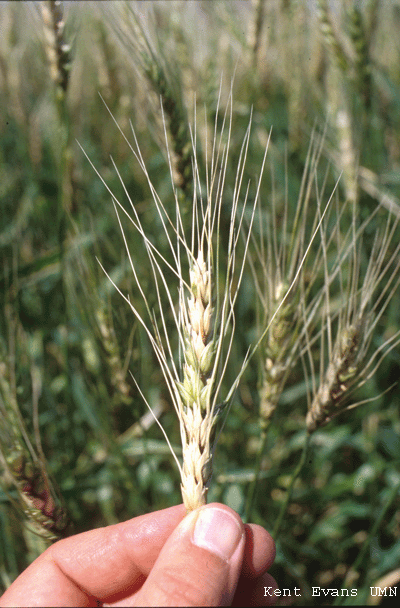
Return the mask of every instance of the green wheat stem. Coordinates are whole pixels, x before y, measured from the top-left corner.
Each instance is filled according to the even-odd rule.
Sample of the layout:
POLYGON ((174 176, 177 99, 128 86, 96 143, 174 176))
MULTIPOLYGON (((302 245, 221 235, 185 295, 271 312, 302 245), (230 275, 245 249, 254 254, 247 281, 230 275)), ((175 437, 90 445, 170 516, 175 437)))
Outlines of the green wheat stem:
MULTIPOLYGON (((67 281, 68 267, 66 257, 68 230, 68 215, 71 209, 72 197, 72 189, 70 175, 70 170, 72 159, 71 121, 67 103, 67 95, 69 83, 70 59, 70 46, 66 42, 64 34, 65 23, 62 5, 59 0, 42 0, 41 7, 45 50, 47 56, 50 76, 53 83, 53 92, 57 118, 57 144, 58 158, 56 158, 57 170, 57 214, 56 219, 61 277, 60 284, 60 293, 62 301, 62 312, 64 325, 67 329, 69 324, 68 305, 68 286, 67 281)), ((63 346, 63 353, 66 372, 70 380, 72 372, 69 365, 68 347, 66 339, 63 346)), ((67 382, 69 388, 72 382, 67 382)))
MULTIPOLYGON (((369 549, 371 543, 378 531, 387 512, 397 497, 400 490, 400 480, 392 489, 388 499, 383 506, 370 531, 358 554, 356 559, 348 571, 342 588, 346 589, 355 582, 353 581, 359 577, 357 573, 359 568, 363 562, 369 549)), ((339 596, 335 601, 333 605, 341 605, 341 599, 339 596)))
POLYGON ((256 491, 260 475, 262 458, 266 447, 267 439, 268 434, 266 429, 261 432, 259 447, 256 456, 256 461, 254 469, 254 477, 250 484, 246 506, 245 510, 244 521, 247 522, 251 520, 252 512, 253 511, 256 494, 256 491))
POLYGON ((292 474, 289 486, 287 491, 284 502, 282 503, 280 511, 273 530, 272 535, 275 541, 277 540, 282 524, 284 518, 292 496, 294 485, 296 480, 299 476, 301 472, 306 461, 307 454, 310 440, 311 434, 307 432, 305 436, 304 444, 302 453, 299 461, 297 465, 292 474))

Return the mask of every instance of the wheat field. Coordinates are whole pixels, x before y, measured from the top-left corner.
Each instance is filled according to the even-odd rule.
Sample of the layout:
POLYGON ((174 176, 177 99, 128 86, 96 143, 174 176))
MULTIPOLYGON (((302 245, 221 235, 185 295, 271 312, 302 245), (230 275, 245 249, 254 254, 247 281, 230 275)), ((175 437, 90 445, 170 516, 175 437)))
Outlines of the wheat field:
POLYGON ((0 590, 4 590, 28 564, 56 539, 183 502, 189 511, 208 501, 224 501, 245 519, 267 527, 277 542, 277 556, 271 572, 282 589, 301 588, 301 601, 292 595, 289 605, 372 605, 371 586, 395 586, 400 557, 400 315, 400 79, 398 37, 400 3, 396 0, 252 0, 60 2, 0 2, 0 282, 0 590), (312 589, 339 590, 322 599, 312 589))

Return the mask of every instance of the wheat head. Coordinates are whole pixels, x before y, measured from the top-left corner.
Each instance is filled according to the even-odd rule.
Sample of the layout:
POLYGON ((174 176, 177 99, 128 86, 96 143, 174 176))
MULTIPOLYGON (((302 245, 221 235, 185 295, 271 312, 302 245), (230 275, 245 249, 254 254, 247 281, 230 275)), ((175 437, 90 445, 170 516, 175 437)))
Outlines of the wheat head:
MULTIPOLYGON (((243 253, 240 263, 236 264, 236 251, 248 199, 249 187, 242 193, 242 183, 249 139, 251 118, 245 134, 239 157, 231 202, 225 203, 225 183, 232 126, 232 95, 231 91, 219 134, 216 123, 212 147, 212 154, 207 164, 206 187, 202 187, 196 153, 195 136, 193 140, 193 187, 194 191, 192 221, 189 230, 184 224, 175 187, 175 218, 170 215, 154 188, 135 137, 136 149, 131 148, 145 175, 167 238, 173 263, 169 262, 147 237, 133 203, 125 189, 134 217, 130 216, 102 179, 112 198, 134 278, 151 320, 151 329, 127 296, 113 283, 145 330, 151 342, 160 365, 178 418, 183 451, 183 464, 173 455, 180 471, 182 495, 187 512, 205 504, 212 471, 212 464, 218 422, 222 422, 222 414, 228 410, 247 362, 246 358, 225 398, 221 400, 219 394, 227 366, 235 328, 234 307, 241 281, 268 147, 266 149, 251 209, 243 253), (136 272, 121 219, 121 214, 125 214, 141 236, 150 262, 158 305, 158 320, 154 315, 136 272), (174 354, 173 339, 167 326, 167 307, 173 318, 180 354, 178 362, 174 354), (223 256, 220 229, 222 213, 230 225, 223 256), (176 302, 175 290, 165 276, 165 266, 175 275, 178 297, 176 302), (239 202, 243 208, 239 214, 239 202)), ((171 182, 174 187, 173 168, 170 164, 171 182)), ((162 429, 169 446, 169 439, 162 429)), ((165 128, 168 151, 167 129, 165 128)), ((208 141, 203 149, 208 149, 208 141)))

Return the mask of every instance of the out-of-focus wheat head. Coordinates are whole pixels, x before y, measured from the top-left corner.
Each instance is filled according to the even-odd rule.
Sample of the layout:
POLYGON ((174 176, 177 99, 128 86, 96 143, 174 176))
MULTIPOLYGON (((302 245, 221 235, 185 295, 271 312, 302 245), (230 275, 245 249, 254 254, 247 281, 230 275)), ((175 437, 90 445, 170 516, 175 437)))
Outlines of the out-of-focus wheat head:
POLYGON ((170 137, 170 159, 174 184, 177 188, 182 212, 182 204, 192 197, 191 184, 192 171, 191 156, 191 143, 187 117, 184 101, 184 89, 182 81, 182 75, 175 65, 168 64, 163 53, 160 31, 151 41, 142 24, 140 14, 131 2, 120 2, 110 6, 106 3, 100 7, 101 12, 106 16, 106 21, 117 35, 117 42, 128 52, 127 56, 142 77, 140 86, 147 85, 146 98, 146 105, 153 108, 153 121, 159 128, 160 146, 164 127, 166 122, 170 137), (164 114, 164 124, 159 121, 160 114, 158 110, 160 98, 164 114), (155 52, 154 45, 159 47, 155 52))
POLYGON ((339 68, 341 70, 345 72, 348 70, 348 59, 342 41, 333 25, 327 0, 317 0, 317 13, 320 23, 320 28, 326 45, 329 50, 333 60, 339 68))
POLYGON ((258 51, 260 44, 260 39, 263 21, 263 12, 264 4, 265 0, 252 0, 252 4, 253 14, 252 19, 250 19, 247 40, 248 47, 251 54, 251 60, 253 68, 255 68, 257 64, 257 57, 258 51))
MULTIPOLYGON (((172 263, 167 260, 146 236, 133 202, 125 190, 133 214, 131 218, 103 180, 112 197, 134 278, 151 320, 152 330, 128 298, 114 285, 145 329, 161 367, 178 417, 183 450, 183 464, 174 456, 181 474, 183 500, 188 511, 205 504, 211 475, 217 423, 228 410, 247 360, 243 360, 243 365, 225 398, 221 401, 219 393, 228 362, 234 331, 234 307, 241 281, 266 155, 266 150, 252 204, 243 253, 240 263, 236 264, 237 245, 249 194, 249 186, 242 192, 242 183, 249 139, 251 117, 240 151, 232 199, 226 200, 225 184, 232 127, 232 92, 230 95, 219 134, 216 122, 212 146, 212 153, 207 165, 205 189, 202 185, 196 154, 196 136, 193 137, 193 195, 191 226, 184 225, 173 176, 173 168, 170 162, 171 181, 174 188, 175 214, 171 214, 154 189, 134 134, 136 150, 129 144, 145 175, 168 241, 172 263), (142 237, 151 266, 158 306, 158 318, 151 309, 147 297, 139 281, 129 249, 128 242, 121 220, 121 213, 126 215, 142 237), (173 316, 176 336, 172 335, 167 323, 167 313, 173 316), (163 268, 173 272, 177 284, 165 279, 163 268), (228 234, 220 234, 221 216, 229 225, 228 234), (175 338, 179 344, 179 358, 174 357, 175 338)), ((167 132, 165 127, 165 133, 169 155, 167 132)))
POLYGON ((354 2, 335 7, 336 13, 326 0, 317 0, 317 11, 322 37, 330 65, 327 75, 327 85, 326 98, 328 102, 328 112, 332 120, 333 131, 336 135, 336 148, 331 153, 338 168, 342 173, 347 198, 352 201, 357 201, 359 194, 359 163, 363 161, 363 139, 369 130, 371 104, 373 93, 371 47, 376 28, 378 4, 374 0, 362 9, 360 3, 354 2), (341 16, 340 8, 345 8, 341 16))
POLYGON ((41 5, 41 9, 44 28, 43 27, 46 43, 45 48, 49 63, 51 76, 57 87, 57 94, 63 96, 67 90, 69 77, 71 46, 64 41, 64 21, 61 0, 42 0, 41 5))
MULTIPOLYGON (((68 522, 68 517, 52 482, 47 474, 45 461, 41 449, 34 449, 29 437, 19 409, 17 398, 17 391, 14 384, 15 376, 15 370, 11 369, 10 361, 12 357, 6 355, 0 347, 0 483, 7 493, 10 488, 16 491, 17 499, 10 497, 10 501, 21 515, 21 519, 28 528, 47 543, 57 540, 64 535, 68 522)), ((32 369, 32 399, 35 400, 35 375, 32 369)))
POLYGON ((330 205, 330 197, 323 213, 322 208, 323 189, 318 193, 320 214, 315 213, 312 197, 317 168, 323 145, 323 138, 314 137, 311 142, 303 174, 299 195, 294 213, 293 214, 286 199, 283 203, 283 212, 277 209, 274 201, 264 211, 268 225, 264 226, 260 204, 260 238, 258 243, 253 237, 254 252, 249 259, 261 309, 260 320, 261 331, 264 335, 263 344, 259 352, 263 358, 261 387, 259 391, 260 399, 260 430, 265 431, 277 406, 286 382, 293 366, 299 358, 305 333, 309 331, 318 310, 318 303, 321 299, 320 291, 309 297, 315 282, 319 277, 323 259, 320 246, 313 242, 318 239, 318 225, 330 205), (312 257, 309 264, 308 256, 310 249, 315 244, 312 257))
MULTIPOLYGON (((321 344, 319 383, 317 383, 313 372, 313 395, 306 419, 306 425, 309 433, 327 423, 335 416, 364 402, 349 404, 352 393, 370 379, 386 355, 400 343, 400 331, 389 337, 371 353, 371 340, 374 332, 400 282, 400 244, 395 246, 395 236, 398 223, 389 213, 386 224, 382 232, 376 234, 365 273, 362 272, 361 263, 363 231, 370 220, 366 221, 357 232, 353 229, 352 241, 344 257, 339 251, 338 263, 332 274, 340 277, 341 292, 339 305, 336 301, 336 313, 330 293, 331 280, 327 274, 325 278, 325 308, 321 344), (325 368, 324 342, 327 344, 328 360, 325 368), (343 288, 347 274, 347 289, 343 288), (336 338, 333 337, 334 331, 336 327, 336 338)), ((326 234, 321 237, 326 243, 326 234)))

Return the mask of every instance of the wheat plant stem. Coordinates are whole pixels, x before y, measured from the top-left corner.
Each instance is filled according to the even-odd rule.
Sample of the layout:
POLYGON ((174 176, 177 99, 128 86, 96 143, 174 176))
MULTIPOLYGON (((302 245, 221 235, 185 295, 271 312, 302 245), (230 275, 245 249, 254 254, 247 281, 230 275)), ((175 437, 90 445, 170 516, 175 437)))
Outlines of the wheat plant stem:
POLYGON ((256 492, 259 480, 261 468, 262 457, 264 453, 267 441, 267 431, 266 429, 261 432, 259 446, 256 457, 256 461, 254 469, 254 477, 250 484, 246 505, 244 519, 245 522, 249 522, 251 520, 256 494, 256 492))
MULTIPOLYGON (((72 188, 70 176, 70 169, 72 156, 71 135, 71 122, 67 104, 67 94, 69 82, 70 58, 70 47, 66 42, 64 31, 65 22, 62 3, 58 0, 43 0, 41 4, 41 11, 43 24, 44 42, 50 78, 53 82, 53 93, 57 119, 56 131, 57 135, 56 156, 55 160, 57 167, 57 204, 56 225, 59 248, 60 272, 60 292, 62 300, 62 311, 64 327, 68 329, 68 295, 66 250, 68 233, 67 218, 71 208, 72 194, 72 188)), ((66 338, 63 345, 63 352, 66 372, 69 379, 72 378, 68 360, 68 346, 66 338)), ((68 380, 68 388, 71 384, 68 380)))
POLYGON ((68 286, 67 239, 68 232, 67 219, 67 209, 70 207, 69 200, 70 189, 69 191, 68 166, 69 146, 68 142, 70 137, 69 119, 64 97, 64 99, 56 99, 58 124, 59 142, 59 157, 57 160, 57 231, 59 251, 60 269, 60 293, 62 301, 62 322, 66 332, 61 346, 64 360, 64 367, 67 378, 67 393, 71 390, 71 381, 73 373, 71 369, 67 336, 68 336, 69 319, 68 306, 68 286))
POLYGON ((62 287, 64 306, 66 310, 65 275, 65 243, 67 231, 66 213, 67 205, 67 192, 66 183, 67 177, 66 173, 67 169, 68 127, 68 122, 67 113, 63 103, 59 99, 57 103, 58 117, 58 129, 60 136, 60 154, 57 179, 58 183, 58 195, 57 216, 58 235, 60 254, 60 260, 62 280, 62 287))
POLYGON ((275 523, 272 536, 276 542, 279 535, 281 528, 283 520, 290 502, 294 486, 296 480, 300 474, 306 461, 307 454, 311 435, 309 432, 306 432, 305 437, 303 449, 300 459, 297 465, 292 474, 289 486, 286 495, 275 523))
MULTIPOLYGON (((393 488, 387 500, 384 504, 379 514, 371 528, 369 533, 360 550, 355 561, 348 571, 342 587, 345 589, 354 584, 358 577, 358 571, 363 562, 370 547, 371 542, 376 535, 388 510, 392 505, 394 501, 398 496, 400 489, 400 480, 393 488)), ((339 596, 335 601, 333 605, 341 605, 341 599, 339 596)))

